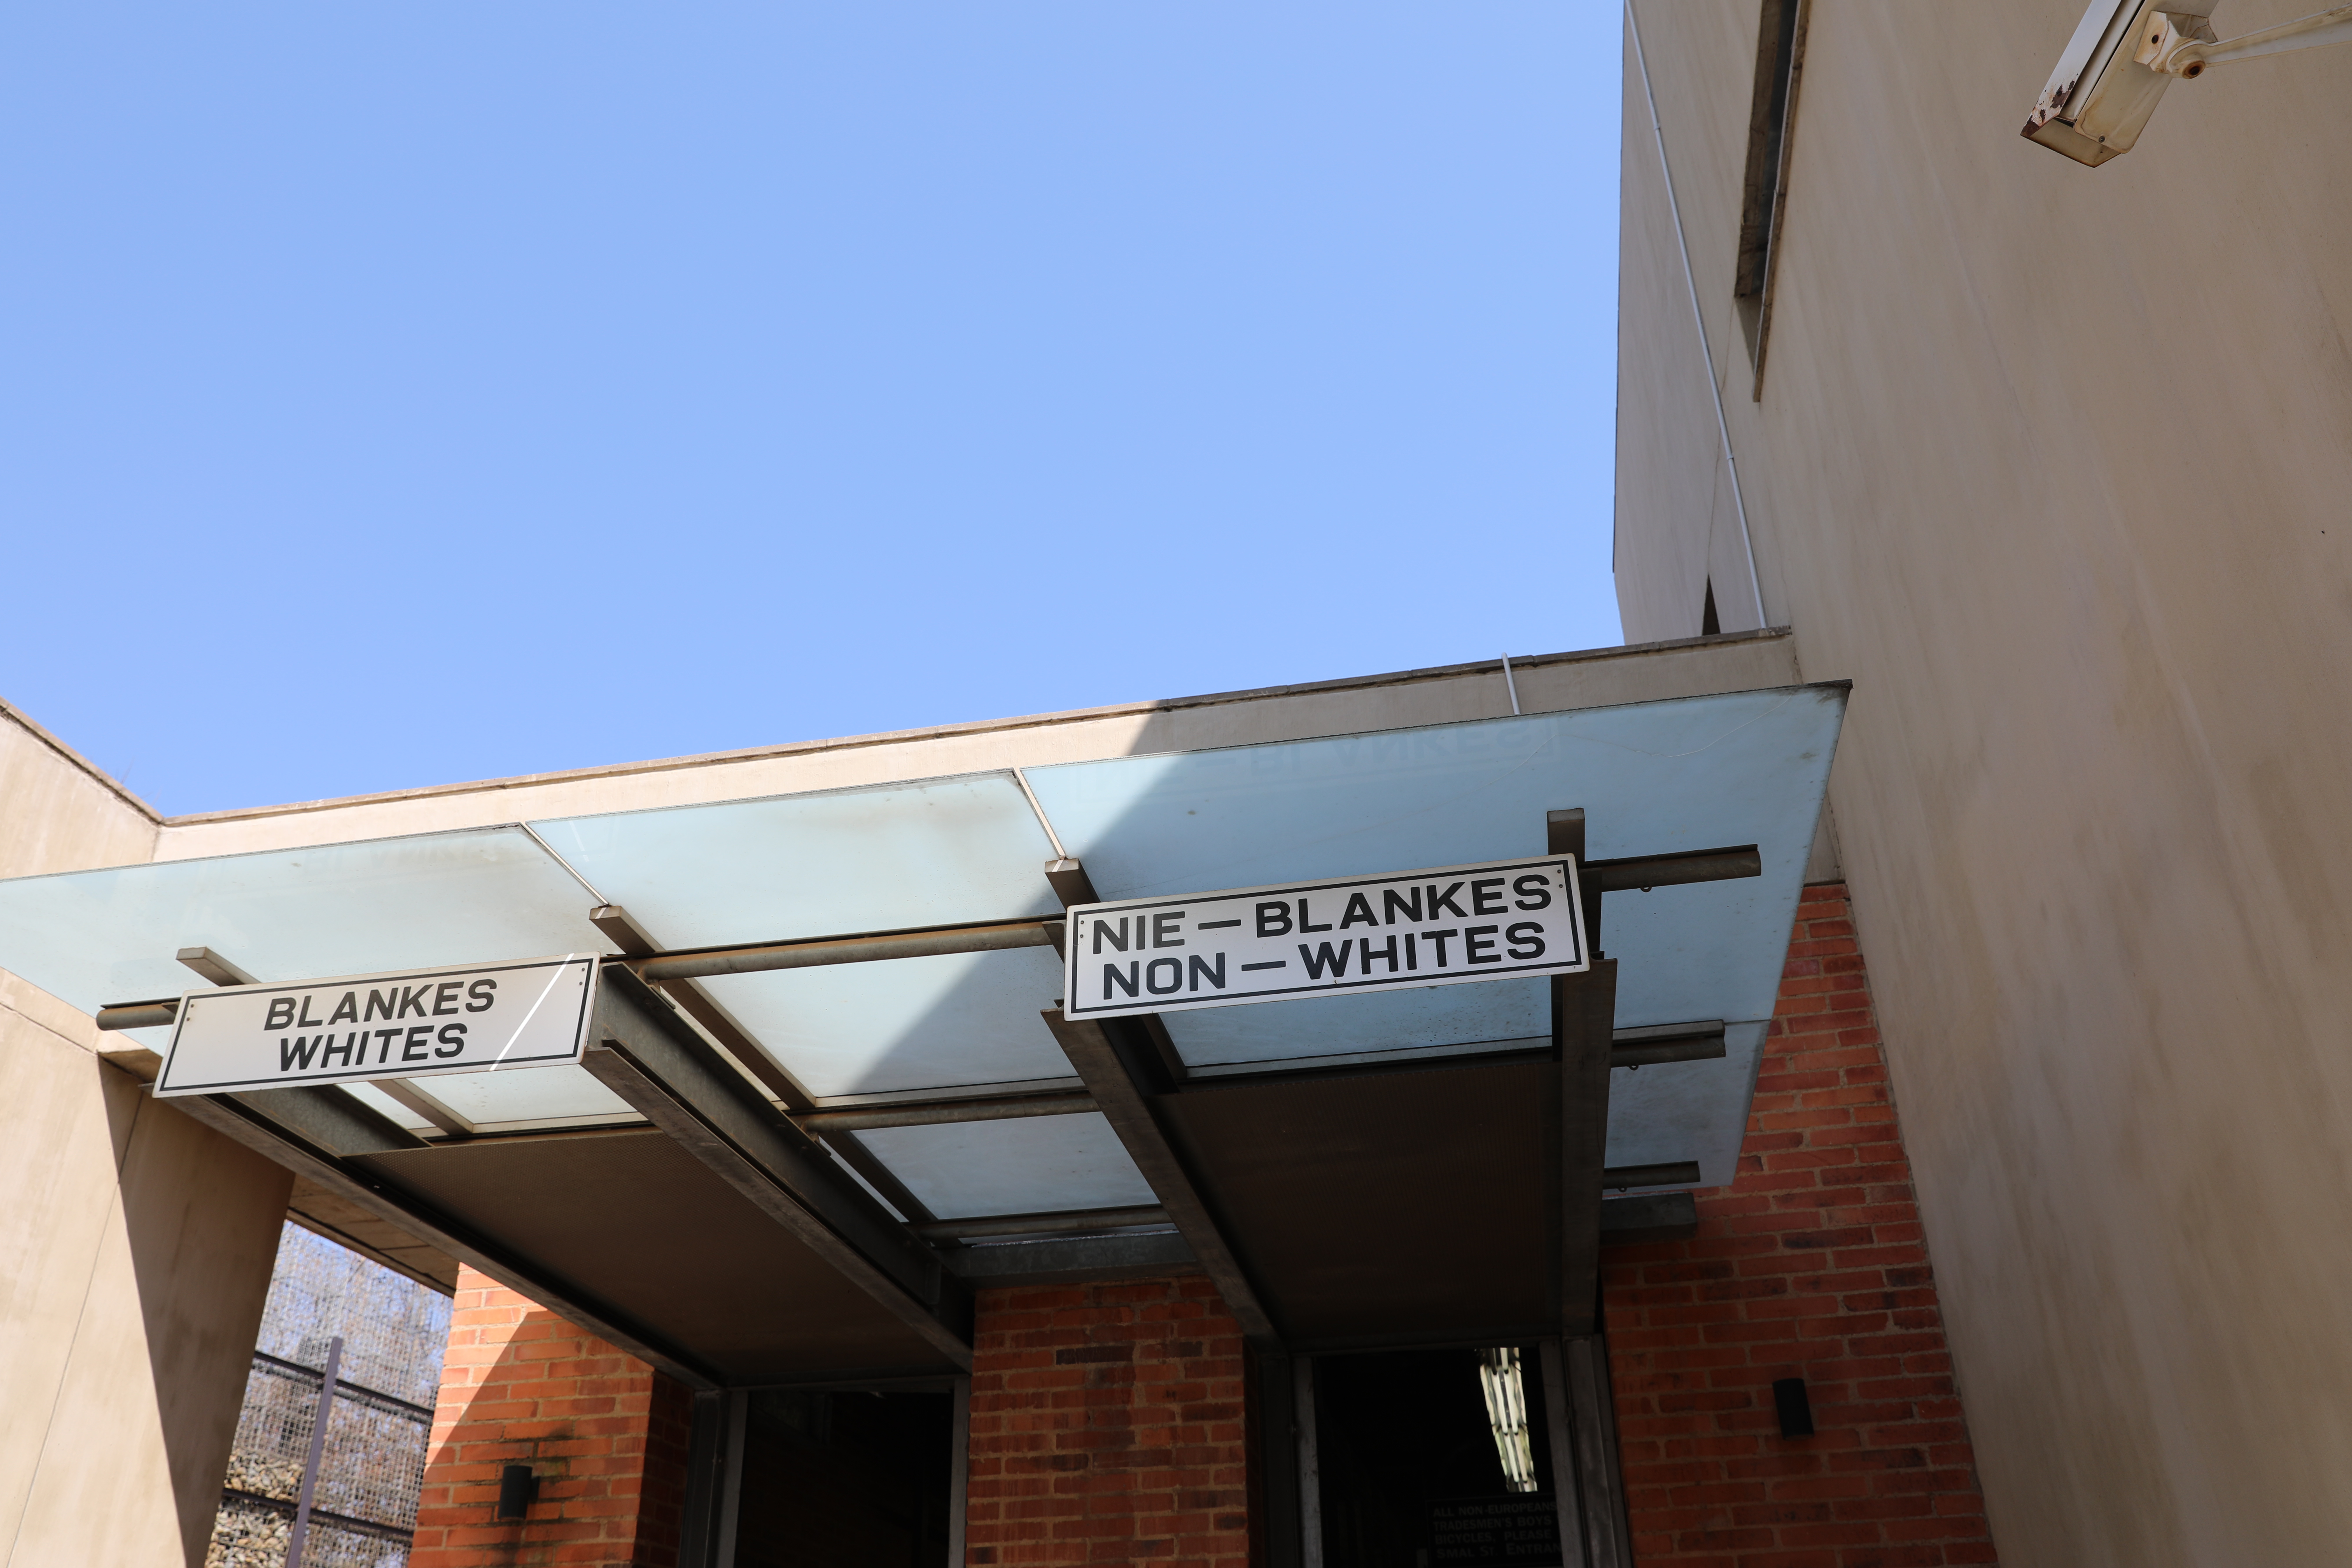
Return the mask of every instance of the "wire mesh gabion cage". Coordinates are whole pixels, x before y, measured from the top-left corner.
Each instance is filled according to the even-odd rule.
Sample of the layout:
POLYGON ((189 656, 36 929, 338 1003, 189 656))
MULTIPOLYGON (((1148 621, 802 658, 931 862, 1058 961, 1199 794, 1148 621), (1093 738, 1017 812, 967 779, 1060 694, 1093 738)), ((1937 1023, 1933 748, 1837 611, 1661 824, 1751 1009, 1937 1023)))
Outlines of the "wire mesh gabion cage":
POLYGON ((281 1239, 205 1568, 403 1568, 413 1534, 450 1310, 448 1298, 290 1223, 281 1239), (315 1447, 301 1564, 288 1563, 288 1551, 315 1447), (331 1362, 336 1377, 324 1437, 314 1445, 321 1394, 331 1362))

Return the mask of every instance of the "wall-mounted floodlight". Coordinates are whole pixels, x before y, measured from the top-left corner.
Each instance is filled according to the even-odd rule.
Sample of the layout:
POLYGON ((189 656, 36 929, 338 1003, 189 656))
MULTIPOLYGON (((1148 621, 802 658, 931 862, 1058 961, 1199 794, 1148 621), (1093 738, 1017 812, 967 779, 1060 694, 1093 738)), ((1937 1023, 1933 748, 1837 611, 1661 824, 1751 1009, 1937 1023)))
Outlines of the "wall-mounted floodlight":
POLYGON ((539 1480, 531 1467, 526 1464, 508 1464, 502 1468, 494 1517, 499 1521, 520 1521, 526 1519, 530 1506, 539 1493, 539 1480))
POLYGON ((2131 149, 2173 79, 2200 77, 2210 65, 2323 45, 2352 42, 2352 4, 2231 39, 2219 39, 2210 22, 2214 0, 2092 0, 2021 132, 2025 137, 2092 167, 2131 149))

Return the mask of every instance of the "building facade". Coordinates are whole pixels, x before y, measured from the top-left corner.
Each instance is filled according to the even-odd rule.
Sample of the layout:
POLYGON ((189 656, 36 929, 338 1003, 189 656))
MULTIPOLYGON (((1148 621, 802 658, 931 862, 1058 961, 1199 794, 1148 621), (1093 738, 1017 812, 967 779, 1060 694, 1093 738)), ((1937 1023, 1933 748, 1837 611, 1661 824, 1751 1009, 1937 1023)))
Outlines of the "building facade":
POLYGON ((2352 868, 2329 810, 2350 742, 2330 718, 2344 648, 2352 278, 2326 163, 2352 97, 2352 50, 2252 62, 2174 87, 2132 152, 2093 170, 2015 134, 2077 16, 2030 0, 1940 13, 1820 0, 1634 0, 1627 14, 1617 559, 1629 647, 166 820, 13 710, 0 722, 0 1173, 23 1194, 1 1226, 0 1562, 200 1563, 222 1494, 280 1226, 289 1217, 455 1298, 412 1558, 416 1564, 1164 1562, 1328 1565, 2323 1564, 2351 1537, 2336 1413, 2352 1373, 2331 1310, 2352 1281, 2328 1226, 2346 1189, 2337 933, 2352 868), (1076 907, 1514 857, 1574 862, 1592 952, 1579 979, 1415 990, 1410 1002, 1307 1001, 1109 1030, 1072 1026, 1045 944, 1076 942, 1076 907), (175 1097, 151 1091, 184 998, 247 973, 278 983, 590 952, 608 978, 573 1078, 486 1075, 175 1097), (910 889, 940 865, 1000 902, 910 889), (840 959, 839 982, 750 980, 840 959), (361 887, 399 915, 353 923, 361 887))
MULTIPOLYGON (((1802 686, 1785 632, 1733 633, 1676 642, 606 770, 138 825, 113 873, 85 846, 0 889, 14 952, 63 989, 154 987, 161 967, 73 969, 89 949, 209 937, 182 966, 219 966, 316 933, 344 851, 373 887, 493 864, 524 822, 541 879, 610 875, 588 824, 675 825, 677 812, 859 809, 1014 768, 1043 823, 1081 832, 1084 768, 1132 757, 1227 770, 1183 815, 1240 801, 1217 846, 1281 804, 1261 780, 1324 755, 1342 793, 1385 776, 1461 799, 1449 768, 1484 792, 1585 746, 1601 763, 1559 783, 1628 833, 1760 838, 1771 892, 1647 913, 1648 884, 1685 875, 1646 859, 1588 914, 1632 982, 1601 1016, 1607 1094, 1545 1110, 1579 1036, 1553 996, 1551 1037, 1418 1047, 1336 1036, 1306 1056, 1220 1067, 1213 1036, 1186 1033, 1167 1066, 1200 1090, 1164 1117, 1170 1168, 1140 1178, 1143 1210, 955 1194, 1004 1178, 984 1142, 929 1167, 887 1138, 907 1126, 1004 1127, 1003 1100, 840 1094, 780 1118, 850 1165, 904 1228, 966 1281, 965 1314, 887 1365, 792 1325, 833 1298, 727 1268, 785 1241, 763 1226, 710 1232, 731 1199, 689 1182, 642 1111, 608 1097, 502 1121, 461 1097, 471 1079, 414 1079, 415 1103, 346 1090, 173 1099, 147 1093, 165 1037, 140 1009, 20 987, 25 1016, 72 1035, 86 1084, 188 1147, 172 1224, 150 1229, 146 1305, 204 1320, 212 1357, 152 1358, 112 1409, 216 1500, 269 1255, 177 1278, 154 1272, 215 1230, 295 1220, 457 1298, 411 1559, 415 1564, 881 1563, 1731 1563, 1754 1551, 1898 1550, 1921 1562, 1989 1562, 1990 1549, 1833 847, 1814 817, 1840 689, 1802 686), (1774 793, 1772 751, 1730 751, 1790 718, 1798 790, 1778 828, 1630 827, 1660 778, 1696 781, 1669 821, 1774 793), (1687 948, 1713 968, 1766 965, 1760 1003, 1654 992, 1687 948), (1606 1105, 1582 1186, 1545 1195, 1583 1103, 1606 1105), (1597 1226, 1584 1249, 1552 1227, 1580 1214, 1597 1226)), ((153 1497, 151 1481, 62 1457, 83 1395, 56 1396, 49 1448, 18 1478, 26 1494, 67 1480, 153 1497)), ((26 1563, 59 1548, 96 1562, 153 1560, 111 1521, 74 1515, 16 1547, 26 1563)), ((59 745, 16 725, 58 797, 138 809, 59 745)), ((1055 1181, 1116 1181, 1152 1161, 1054 1153, 1055 1181)), ((1585 826, 1581 811, 1503 821, 1503 846, 1585 826)), ((1382 828, 1354 855, 1464 862, 1382 828)), ((635 887, 633 903, 713 874, 692 858, 635 887)), ((455 910, 537 896, 464 882, 455 910)), ((407 952, 405 928, 377 928, 354 952, 407 952)), ((1150 815, 1129 802, 1099 848, 1150 815)))
MULTIPOLYGON (((2132 152, 2091 169, 2016 134, 2083 12, 2076 0, 2003 0, 1965 7, 1634 0, 1626 34, 1617 571, 1628 637, 1667 637, 1720 626, 1787 625, 1805 675, 1856 682, 1831 800, 1995 1534, 2011 1565, 2334 1563, 2352 1535, 2342 1409, 2352 1369, 2336 1322, 2352 1268, 2328 1222, 2347 1197, 2342 926, 2352 855, 2326 806, 2345 770, 2352 475, 2352 218, 2332 163, 2352 110, 2352 51, 2325 48, 2224 66, 2172 85, 2132 152)), ((2225 38, 2318 9, 2286 2, 2209 7, 2225 38)))

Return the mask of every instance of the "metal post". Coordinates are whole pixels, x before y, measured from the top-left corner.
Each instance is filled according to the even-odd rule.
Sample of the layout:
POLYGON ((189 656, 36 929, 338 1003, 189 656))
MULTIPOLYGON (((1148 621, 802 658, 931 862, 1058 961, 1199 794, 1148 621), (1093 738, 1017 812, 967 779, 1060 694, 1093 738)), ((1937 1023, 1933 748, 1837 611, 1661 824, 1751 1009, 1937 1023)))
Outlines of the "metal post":
POLYGON ((730 1400, 724 1391, 706 1391, 694 1394, 688 1472, 686 1514, 682 1528, 679 1568, 711 1568, 715 1561, 720 1490, 726 1459, 726 1429, 730 1400))
POLYGON ((1324 1568, 1325 1559, 1321 1522, 1319 1460, 1318 1443, 1313 1357, 1300 1353, 1293 1359, 1302 1564, 1307 1568, 1324 1568))
POLYGON ((1598 1334, 1567 1337, 1562 1343, 1572 1415, 1577 1468, 1583 1498, 1587 1549, 1591 1568, 1633 1568, 1622 1504, 1607 1377, 1605 1343, 1598 1334))
POLYGON ((1246 1388, 1250 1422, 1247 1436, 1255 1464, 1256 1494, 1263 1503, 1264 1568, 1303 1568, 1301 1537, 1302 1497, 1297 1439, 1298 1431, 1294 1357, 1278 1350, 1254 1351, 1247 1364, 1250 1376, 1246 1388))
POLYGON ((1564 1560, 1581 1564, 1587 1561, 1583 1519, 1567 1378, 1559 1341, 1548 1338, 1540 1342, 1538 1350, 1559 1531, 1564 1560))
POLYGON ((952 1396, 951 1463, 948 1525, 949 1549, 948 1560, 952 1568, 963 1568, 966 1557, 972 1383, 969 1374, 956 1378, 952 1396))
POLYGON ((738 1388, 729 1392, 724 1442, 724 1461, 721 1472, 721 1490, 715 1568, 735 1568, 748 1415, 749 1392, 738 1388))
POLYGON ((321 1463, 323 1447, 339 1375, 340 1359, 344 1342, 340 1335, 331 1339, 311 1436, 297 1500, 297 1508, 289 1533, 286 1561, 287 1568, 301 1568, 317 1478, 321 1463))

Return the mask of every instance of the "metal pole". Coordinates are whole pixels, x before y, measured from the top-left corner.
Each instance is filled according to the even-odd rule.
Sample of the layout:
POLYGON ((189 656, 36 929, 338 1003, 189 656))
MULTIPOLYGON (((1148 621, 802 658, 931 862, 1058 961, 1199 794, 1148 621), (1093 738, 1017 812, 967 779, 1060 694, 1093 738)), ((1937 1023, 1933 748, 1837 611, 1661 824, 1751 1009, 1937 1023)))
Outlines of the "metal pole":
POLYGON ((1538 1346, 1553 1476, 1558 1529, 1564 1561, 1583 1564, 1587 1560, 1583 1518, 1567 1377, 1559 1341, 1547 1338, 1538 1346))
POLYGON ((1717 419, 1723 457, 1729 475, 1759 627, 1769 626, 1745 505, 1719 381, 1679 207, 1633 0, 1626 0, 1625 15, 1652 122, 1670 211, 1678 241, 1690 299, 1717 419))
POLYGON ((725 1463, 721 1474, 722 1489, 714 1568, 736 1568, 748 1417, 748 1392, 739 1388, 729 1392, 725 1432, 725 1463))
POLYGON ((286 1568, 301 1568, 315 1489, 338 1380, 340 1359, 344 1342, 341 1335, 331 1338, 317 1406, 313 1430, 299 1490, 295 1516, 289 1533, 286 1568))
POLYGON ((969 1509, 969 1464, 972 1386, 970 1375, 957 1377, 952 1393, 952 1436, 948 1529, 950 1564, 962 1568, 967 1559, 967 1526, 969 1509))
POLYGON ((1306 1568, 1325 1568, 1321 1512, 1319 1457, 1316 1416, 1314 1363, 1311 1356, 1301 1354, 1294 1357, 1294 1391, 1300 1504, 1301 1561, 1306 1568))

